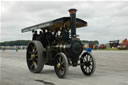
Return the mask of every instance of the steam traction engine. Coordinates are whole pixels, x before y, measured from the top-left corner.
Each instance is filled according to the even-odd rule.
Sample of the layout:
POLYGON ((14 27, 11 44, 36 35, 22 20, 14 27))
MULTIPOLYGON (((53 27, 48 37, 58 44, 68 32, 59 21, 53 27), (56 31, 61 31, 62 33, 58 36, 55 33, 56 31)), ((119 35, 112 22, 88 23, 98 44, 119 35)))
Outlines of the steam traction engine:
POLYGON ((68 71, 68 67, 71 66, 75 67, 78 65, 80 65, 81 69, 84 74, 89 76, 92 75, 95 69, 95 62, 94 57, 90 54, 92 53, 84 52, 83 50, 83 46, 80 40, 76 34, 76 28, 87 26, 87 22, 81 19, 77 18, 76 17, 76 9, 69 9, 70 17, 64 17, 54 20, 48 22, 42 23, 22 29, 22 32, 26 32, 31 31, 33 32, 33 38, 31 42, 28 45, 26 56, 26 59, 29 70, 34 73, 40 73, 42 70, 44 66, 44 64, 54 66, 55 70, 56 73, 59 78, 64 78, 66 75, 68 71), (38 34, 36 30, 39 30, 37 29, 41 29, 40 33, 38 34))

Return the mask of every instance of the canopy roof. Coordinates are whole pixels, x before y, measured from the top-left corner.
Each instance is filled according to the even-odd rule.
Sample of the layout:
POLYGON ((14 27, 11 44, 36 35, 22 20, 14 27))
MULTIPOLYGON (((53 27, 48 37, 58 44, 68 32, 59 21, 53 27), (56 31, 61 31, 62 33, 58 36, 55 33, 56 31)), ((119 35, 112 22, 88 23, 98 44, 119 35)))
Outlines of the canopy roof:
MULTIPOLYGON (((25 32, 26 32, 39 29, 48 29, 50 31, 55 31, 57 28, 57 30, 61 30, 63 26, 64 28, 64 26, 68 29, 70 29, 70 17, 64 17, 60 18, 47 22, 42 23, 28 27, 24 28, 20 31, 25 32)), ((82 27, 87 26, 87 22, 81 19, 77 18, 76 19, 76 28, 78 28, 82 27)))

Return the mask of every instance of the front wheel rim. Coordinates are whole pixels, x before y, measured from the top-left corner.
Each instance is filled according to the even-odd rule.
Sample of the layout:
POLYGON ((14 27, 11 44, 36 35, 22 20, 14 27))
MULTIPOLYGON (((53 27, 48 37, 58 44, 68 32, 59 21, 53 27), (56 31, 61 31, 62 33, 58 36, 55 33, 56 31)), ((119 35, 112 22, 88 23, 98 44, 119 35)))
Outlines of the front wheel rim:
POLYGON ((81 58, 80 62, 81 64, 81 68, 84 74, 87 75, 91 75, 94 71, 95 67, 95 63, 93 58, 91 54, 84 54, 81 58))
POLYGON ((55 66, 55 71, 58 77, 61 78, 65 78, 66 75, 68 70, 68 61, 65 55, 61 54, 58 54, 55 59, 55 64, 54 68, 55 66))

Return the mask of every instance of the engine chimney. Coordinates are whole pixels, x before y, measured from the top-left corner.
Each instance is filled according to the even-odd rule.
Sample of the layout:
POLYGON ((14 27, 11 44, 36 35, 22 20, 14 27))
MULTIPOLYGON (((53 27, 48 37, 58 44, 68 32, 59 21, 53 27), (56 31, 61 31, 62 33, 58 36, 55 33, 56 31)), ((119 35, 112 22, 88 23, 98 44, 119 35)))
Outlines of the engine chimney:
POLYGON ((70 17, 71 21, 70 19, 71 27, 70 25, 71 29, 71 36, 72 38, 76 38, 76 11, 78 10, 74 9, 69 9, 70 17))

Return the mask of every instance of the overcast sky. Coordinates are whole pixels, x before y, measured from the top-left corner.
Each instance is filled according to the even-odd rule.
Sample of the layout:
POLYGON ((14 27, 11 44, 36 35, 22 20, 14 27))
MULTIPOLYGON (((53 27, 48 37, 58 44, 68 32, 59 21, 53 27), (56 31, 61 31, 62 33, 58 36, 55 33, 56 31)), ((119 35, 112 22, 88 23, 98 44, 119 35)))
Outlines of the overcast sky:
POLYGON ((118 40, 116 39, 123 40, 124 38, 128 38, 128 2, 122 1, 97 2, 91 1, 86 2, 80 1, 79 2, 65 1, 61 2, 57 1, 51 2, 50 0, 49 2, 43 1, 28 1, 23 2, 19 1, 15 2, 13 1, 9 2, 2 2, 1 13, 1 39, 0 41, 19 40, 30 40, 32 36, 32 34, 31 32, 21 33, 21 29, 25 27, 26 27, 51 20, 61 17, 65 16, 69 16, 68 9, 72 8, 76 8, 78 10, 77 13, 77 17, 82 19, 88 22, 88 26, 80 29, 77 29, 77 34, 79 34, 81 39, 84 40, 99 40, 101 44, 102 43, 108 43, 108 41, 113 40, 118 40))

